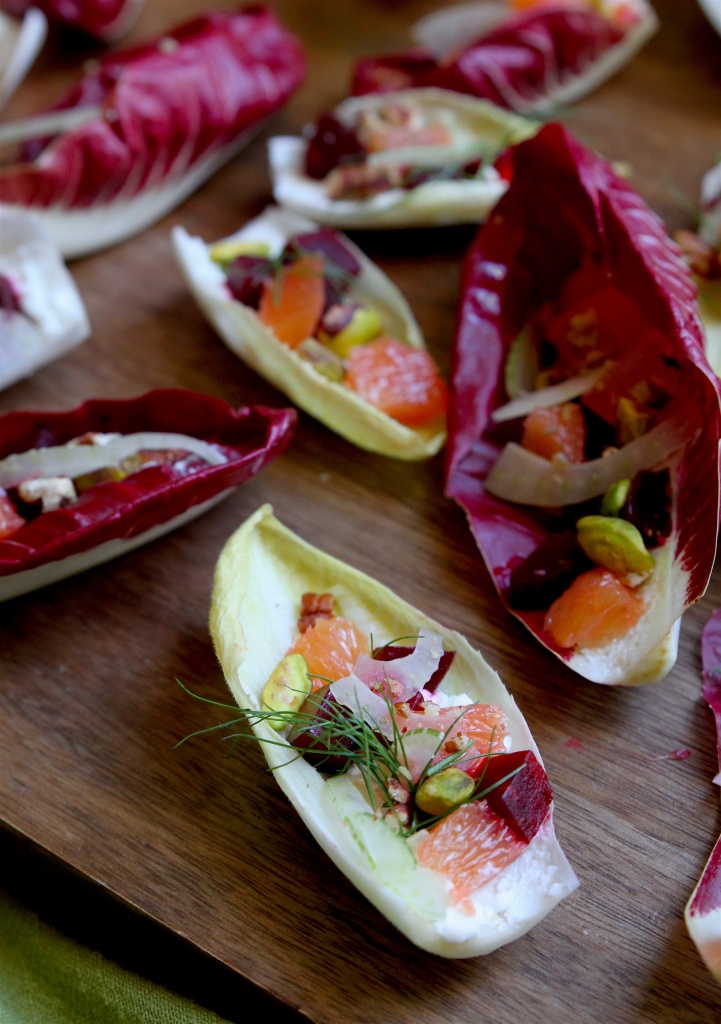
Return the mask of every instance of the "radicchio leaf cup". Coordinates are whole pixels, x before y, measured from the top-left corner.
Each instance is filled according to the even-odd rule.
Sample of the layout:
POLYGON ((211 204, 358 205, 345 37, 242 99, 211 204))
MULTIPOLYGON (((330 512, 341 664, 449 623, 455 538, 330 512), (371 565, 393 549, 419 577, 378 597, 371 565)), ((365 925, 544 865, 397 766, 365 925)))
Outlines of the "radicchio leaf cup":
POLYGON ((55 246, 39 222, 32 214, 0 208, 0 391, 69 351, 87 338, 91 331, 81 297, 55 246))
MULTIPOLYGON (((714 561, 719 505, 718 457, 721 416, 716 380, 705 358, 692 278, 660 222, 628 184, 618 178, 607 162, 588 151, 558 125, 550 125, 511 153, 512 184, 469 250, 464 268, 452 374, 446 490, 462 507, 503 603, 543 644, 581 675, 598 683, 630 685, 660 679, 675 662, 678 618, 705 590, 714 561), (523 611, 511 590, 514 570, 551 537, 560 534, 588 511, 575 505, 566 510, 508 500, 488 493, 489 476, 509 446, 507 424, 493 423, 494 412, 506 403, 508 356, 515 339, 544 304, 558 302, 584 266, 604 283, 600 306, 618 308, 620 333, 607 332, 591 339, 602 366, 638 365, 642 369, 660 359, 669 389, 658 417, 661 430, 671 434, 657 454, 649 454, 643 468, 664 491, 655 504, 666 511, 652 574, 635 593, 642 599, 643 615, 634 627, 609 642, 584 647, 558 645, 545 629, 548 605, 523 611)), ((550 484, 560 464, 533 456, 550 484)), ((636 449, 613 439, 604 455, 636 449)), ((562 479, 569 466, 560 465, 562 479)))
MULTIPOLYGON (((176 256, 188 285, 201 308, 230 349, 307 412, 356 445, 387 456, 410 460, 427 458, 439 451, 445 440, 445 421, 414 427, 403 424, 371 405, 342 384, 326 378, 295 350, 282 343, 259 318, 254 309, 233 297, 224 270, 210 256, 215 246, 232 248, 242 243, 266 245, 270 257, 277 257, 288 241, 298 235, 317 230, 319 225, 287 210, 269 207, 262 215, 254 219, 233 235, 213 245, 191 236, 179 226, 174 229, 173 240, 176 256)), ((425 349, 422 334, 405 298, 385 274, 346 236, 340 236, 343 245, 356 261, 360 272, 352 279, 350 297, 375 309, 381 317, 384 331, 415 349, 425 349)))
MULTIPOLYGON (((701 956, 714 977, 721 983, 721 838, 719 838, 685 909, 685 919, 688 930, 701 956)), ((714 715, 720 769, 713 781, 717 785, 721 784, 721 609, 716 609, 703 629, 701 641, 701 651, 703 674, 703 694, 714 715)))
POLYGON ((73 0, 72 4, 64 0, 0 0, 0 7, 17 16, 23 16, 34 9, 41 12, 53 23, 67 25, 87 33, 100 40, 107 42, 116 38, 129 29, 140 13, 145 0, 73 0))
POLYGON ((14 455, 36 449, 39 464, 53 446, 65 445, 89 432, 170 436, 176 444, 200 440, 213 454, 213 463, 180 474, 169 465, 149 463, 124 479, 99 483, 81 494, 75 503, 39 514, 0 542, 0 601, 24 594, 126 553, 200 516, 286 449, 296 425, 295 410, 248 407, 236 410, 217 398, 179 389, 166 389, 125 400, 92 399, 71 410, 59 412, 15 411, 0 417, 0 475, 14 455))
MULTIPOLYGON (((552 807, 519 858, 473 892, 462 910, 449 896, 447 883, 438 873, 419 864, 412 844, 382 817, 375 814, 345 773, 327 780, 307 760, 293 756, 295 749, 263 720, 252 726, 275 778, 324 851, 365 896, 414 944, 444 957, 468 957, 488 953, 525 933, 579 884, 553 833, 552 807)), ((210 615, 211 636, 229 687, 240 708, 261 710, 264 685, 294 639, 302 594, 309 592, 331 592, 338 612, 380 642, 429 630, 439 634, 455 656, 437 691, 447 695, 450 704, 479 702, 496 704, 507 714, 510 749, 538 752, 527 724, 498 676, 460 634, 433 621, 377 581, 307 543, 281 524, 267 505, 260 508, 229 538, 216 567, 210 615)))
MULTIPOLYGON (((330 115, 334 122, 350 133, 356 133, 359 120, 393 108, 409 112, 411 119, 418 113, 429 122, 445 126, 452 137, 452 144, 424 145, 397 145, 381 153, 359 150, 351 157, 339 150, 333 171, 353 174, 357 166, 362 172, 371 166, 381 168, 400 181, 361 197, 337 197, 329 186, 332 174, 309 173, 308 160, 310 145, 306 138, 280 136, 269 140, 269 157, 275 202, 321 224, 342 228, 409 228, 482 222, 508 184, 494 164, 508 146, 532 135, 538 126, 487 101, 431 88, 347 98, 330 115), (447 173, 451 168, 471 164, 473 172, 457 179, 447 173)), ((317 139, 324 135, 324 122, 322 117, 313 131, 317 139)))
POLYGON ((39 214, 63 255, 76 257, 113 245, 148 227, 180 202, 248 142, 251 133, 289 98, 303 80, 306 65, 300 44, 265 7, 255 6, 233 12, 214 12, 184 24, 151 43, 104 56, 52 110, 80 114, 80 123, 50 138, 29 140, 16 163, 0 167, 0 204, 29 209, 39 214))
POLYGON ((433 12, 415 25, 413 31, 418 50, 359 61, 353 73, 352 91, 355 95, 416 87, 436 87, 476 96, 524 114, 545 114, 559 105, 573 103, 618 71, 641 47, 656 30, 659 21, 647 0, 607 0, 601 5, 583 0, 543 0, 522 10, 501 2, 467 3, 433 12))

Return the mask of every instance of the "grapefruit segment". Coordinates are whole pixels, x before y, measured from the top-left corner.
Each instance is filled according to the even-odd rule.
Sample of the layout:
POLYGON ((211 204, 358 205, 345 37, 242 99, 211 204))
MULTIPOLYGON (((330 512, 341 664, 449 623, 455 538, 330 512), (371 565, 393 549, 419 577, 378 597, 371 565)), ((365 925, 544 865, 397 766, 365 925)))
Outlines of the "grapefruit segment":
POLYGON ((597 568, 581 574, 561 596, 552 604, 545 617, 544 628, 559 646, 564 648, 601 646, 625 634, 641 619, 645 609, 643 599, 607 569, 597 568))
POLYGON ((304 340, 313 336, 323 311, 325 300, 325 291, 322 255, 305 253, 289 266, 281 268, 273 278, 264 280, 257 316, 276 336, 280 341, 292 348, 296 348, 304 340))
POLYGON ((360 654, 369 654, 369 641, 354 623, 340 616, 329 618, 319 618, 296 639, 288 654, 298 653, 304 657, 308 665, 309 674, 313 677, 313 689, 319 689, 325 680, 335 681, 350 675, 360 654))
POLYGON ((417 426, 429 423, 445 414, 447 399, 446 386, 431 355, 424 350, 414 348, 387 336, 362 345, 356 346, 350 350, 345 384, 365 401, 406 426, 417 426))

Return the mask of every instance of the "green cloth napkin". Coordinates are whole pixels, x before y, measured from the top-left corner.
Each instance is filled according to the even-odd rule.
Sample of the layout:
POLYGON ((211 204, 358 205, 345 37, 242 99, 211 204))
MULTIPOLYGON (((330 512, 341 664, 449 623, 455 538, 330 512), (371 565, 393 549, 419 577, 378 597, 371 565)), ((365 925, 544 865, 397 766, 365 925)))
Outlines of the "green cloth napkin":
POLYGON ((0 1024, 228 1024, 219 1017, 143 978, 127 971, 95 951, 75 943, 40 920, 35 914, 0 892, 0 1024))

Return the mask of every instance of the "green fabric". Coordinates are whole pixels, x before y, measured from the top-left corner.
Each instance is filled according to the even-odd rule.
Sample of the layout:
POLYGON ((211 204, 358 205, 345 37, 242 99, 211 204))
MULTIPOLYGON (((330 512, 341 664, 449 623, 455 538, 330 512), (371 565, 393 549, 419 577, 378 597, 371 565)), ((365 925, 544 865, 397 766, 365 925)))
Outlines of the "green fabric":
POLYGON ((219 1017, 145 979, 126 971, 97 952, 79 945, 48 926, 33 913, 0 892, 0 1024, 225 1024, 219 1017))

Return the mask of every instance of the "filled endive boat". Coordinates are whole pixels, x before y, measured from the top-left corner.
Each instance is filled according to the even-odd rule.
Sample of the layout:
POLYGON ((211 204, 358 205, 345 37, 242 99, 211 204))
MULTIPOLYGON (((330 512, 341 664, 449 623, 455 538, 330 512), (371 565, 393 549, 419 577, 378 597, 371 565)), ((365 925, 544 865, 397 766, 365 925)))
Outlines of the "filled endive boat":
MULTIPOLYGON (((685 917, 687 928, 702 958, 716 979, 721 983, 721 838, 719 838, 685 909, 685 917)), ((701 649, 703 672, 703 694, 714 715, 719 755, 719 772, 714 779, 715 784, 721 784, 721 609, 717 609, 712 615, 702 633, 701 649)))
POLYGON ((660 679, 675 662, 679 617, 705 590, 714 561, 719 507, 719 445, 721 414, 716 380, 705 358, 692 278, 658 219, 605 161, 586 150, 558 125, 550 125, 512 153, 512 184, 469 252, 464 269, 450 402, 447 491, 462 507, 503 602, 542 643, 583 676, 595 682, 630 685, 660 679))
POLYGON ((78 256, 112 245, 151 225, 181 201, 249 141, 250 134, 293 93, 304 77, 304 57, 298 41, 262 6, 253 6, 234 12, 212 12, 183 25, 149 44, 109 54, 86 69, 78 84, 44 115, 0 127, 0 142, 25 141, 15 162, 0 164, 0 204, 34 210, 40 217, 65 256, 78 256))
POLYGON ((309 138, 275 137, 268 144, 274 195, 277 203, 323 224, 345 228, 410 227, 480 222, 506 188, 506 181, 493 164, 508 146, 535 133, 537 126, 486 101, 433 88, 348 98, 333 110, 323 114, 309 132, 309 138))
POLYGON ((216 569, 210 617, 212 638, 241 720, 251 725, 276 779, 324 851, 372 903, 413 942, 424 949, 447 957, 469 957, 489 952, 526 932, 578 884, 554 835, 552 792, 526 723, 499 678, 460 634, 440 626, 376 581, 304 542, 275 519, 269 506, 263 506, 227 542, 216 569))
POLYGON ((10 13, 20 17, 36 10, 45 15, 51 22, 67 25, 87 33, 103 41, 111 41, 129 29, 137 17, 145 0, 62 0, 0 0, 0 6, 10 13))
POLYGON ((0 390, 17 381, 64 354, 87 338, 90 328, 81 297, 56 248, 38 221, 30 213, 0 209, 0 390))
POLYGON ((313 416, 360 447, 397 458, 421 460, 437 452, 445 440, 446 387, 428 351, 408 304, 393 283, 346 237, 285 210, 271 207, 231 237, 209 245, 178 227, 173 231, 174 250, 192 293, 219 334, 236 354, 313 416))
POLYGON ((361 60, 354 70, 352 89, 354 94, 433 86, 483 98, 523 114, 543 114, 560 105, 572 103, 600 85, 630 60, 658 27, 658 19, 647 0, 510 0, 506 3, 491 1, 446 7, 423 18, 414 27, 412 35, 420 50, 361 60))
POLYGON ((40 10, 31 6, 19 20, 0 11, 0 109, 5 104, 28 72, 43 44, 47 30, 47 20, 40 10))
POLYGON ((0 601, 21 595, 126 553, 201 515, 284 451, 294 430, 295 411, 252 407, 235 410, 219 399, 178 389, 150 392, 137 398, 125 400, 92 400, 67 412, 13 412, 0 417, 0 601))

